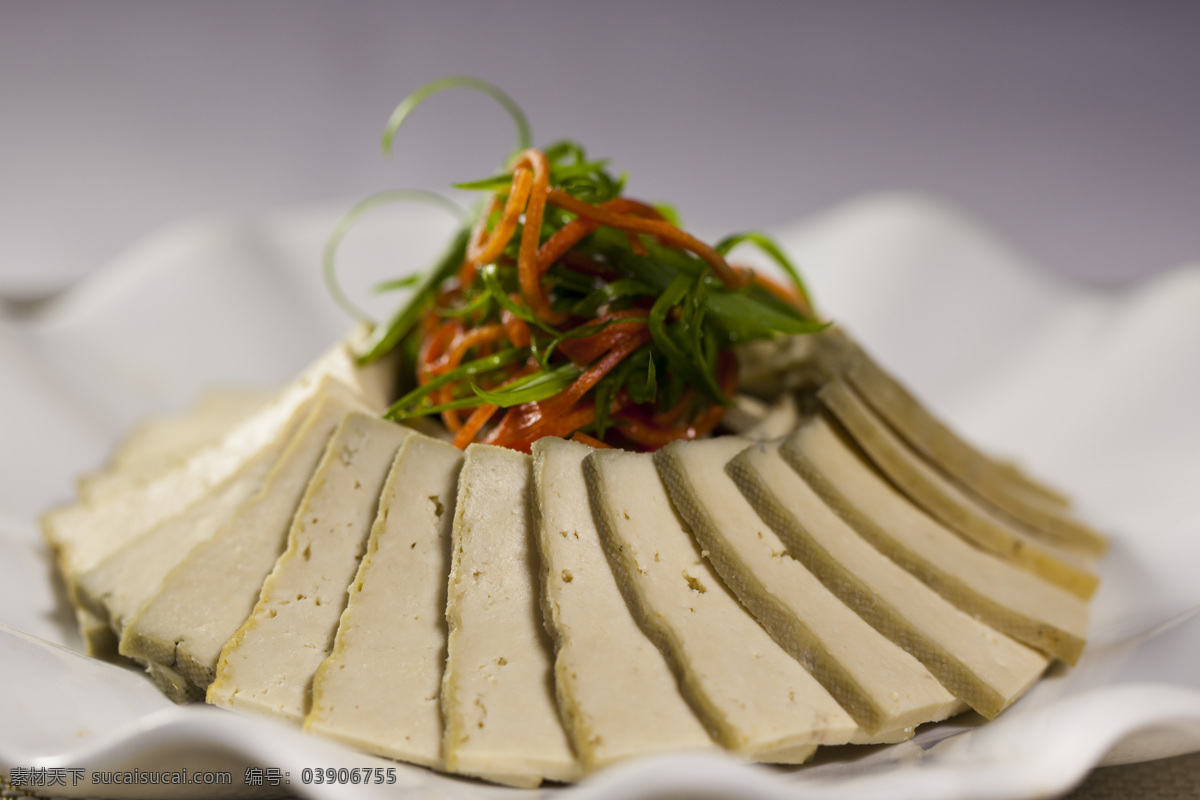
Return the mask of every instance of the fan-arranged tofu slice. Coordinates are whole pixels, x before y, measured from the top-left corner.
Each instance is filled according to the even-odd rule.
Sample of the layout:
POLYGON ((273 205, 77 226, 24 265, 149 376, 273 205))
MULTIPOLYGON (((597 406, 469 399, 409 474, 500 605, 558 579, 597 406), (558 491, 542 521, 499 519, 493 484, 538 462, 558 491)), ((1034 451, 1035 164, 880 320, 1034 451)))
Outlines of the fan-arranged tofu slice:
POLYGON ((878 365, 843 333, 833 329, 818 338, 821 359, 831 371, 844 377, 862 396, 908 443, 941 469, 999 510, 1027 527, 1031 533, 1060 545, 1076 547, 1095 554, 1103 554, 1108 544, 1103 536, 1067 514, 1065 497, 1027 476, 1013 466, 995 461, 979 452, 933 416, 898 382, 878 365))
POLYGON ((305 729, 327 735, 376 754, 427 766, 440 767, 443 730, 439 694, 446 657, 447 632, 445 618, 450 539, 462 453, 454 446, 414 433, 401 447, 381 495, 379 509, 364 556, 350 590, 348 604, 341 618, 332 652, 314 675, 311 708, 304 722, 305 729))
POLYGON ((836 380, 825 385, 817 395, 846 429, 854 441, 883 473, 914 502, 937 520, 976 545, 1084 599, 1090 598, 1098 585, 1098 577, 1086 568, 1080 555, 1055 549, 1028 536, 970 497, 914 452, 844 383, 836 380))
POLYGON ((761 421, 767 414, 770 407, 767 403, 753 396, 744 394, 736 394, 732 399, 732 405, 728 407, 721 421, 721 428, 742 435, 761 421))
POLYGON ((127 622, 120 643, 120 653, 140 661, 171 668, 203 690, 212 682, 222 646, 250 616, 265 581, 287 543, 288 532, 306 488, 335 429, 348 413, 367 409, 337 382, 317 398, 313 411, 293 437, 260 488, 212 538, 195 548, 166 576, 156 591, 127 622))
MULTIPOLYGON (((307 403, 297 408, 294 418, 280 432, 280 438, 268 446, 261 448, 225 481, 180 513, 154 526, 92 568, 79 575, 76 580, 76 599, 88 612, 105 621, 119 640, 126 621, 161 585, 163 579, 192 549, 210 538, 236 514, 238 508, 259 489, 290 436, 311 409, 307 403)), ((88 648, 95 651, 100 645, 94 644, 88 648)))
POLYGON ((1044 655, 1000 633, 964 613, 870 545, 829 508, 807 483, 780 457, 776 445, 760 444, 746 449, 727 465, 728 471, 762 519, 774 528, 792 556, 805 565, 823 584, 876 629, 920 660, 937 678, 940 683, 985 717, 992 718, 1022 694, 1043 672, 1049 660, 1044 655))
POLYGON ((547 436, 534 444, 534 520, 541 560, 542 607, 545 623, 555 642, 554 674, 559 713, 586 772, 632 757, 667 752, 713 749, 715 745, 681 694, 674 675, 660 652, 639 628, 625 602, 605 556, 590 510, 582 463, 592 447, 547 436))
POLYGON ((201 450, 154 480, 93 504, 79 503, 52 510, 41 518, 44 536, 55 551, 61 573, 74 602, 76 578, 157 525, 177 515, 235 474, 264 447, 270 447, 299 406, 312 397, 325 377, 338 378, 359 394, 370 408, 384 408, 394 377, 394 364, 383 360, 361 369, 356 363, 355 348, 366 334, 362 328, 332 348, 297 377, 271 404, 239 425, 218 442, 201 450))
POLYGON ((744 438, 756 441, 765 441, 777 439, 789 435, 796 427, 801 419, 795 398, 791 393, 785 393, 778 398, 768 409, 761 419, 742 434, 744 438))
POLYGON ((1077 662, 1087 637, 1088 611, 1086 603, 1074 595, 973 546, 933 520, 892 487, 852 450, 827 420, 815 416, 780 447, 780 454, 842 518, 872 545, 962 609, 1000 631, 1073 665, 1077 662))
POLYGON ((750 443, 734 436, 704 440, 672 443, 656 453, 653 459, 673 501, 724 582, 784 649, 801 662, 868 733, 910 732, 920 723, 941 720, 964 707, 919 661, 883 636, 828 590, 803 564, 793 558, 775 532, 761 520, 723 467, 750 443))
POLYGON ((127 623, 162 586, 164 580, 195 548, 211 540, 219 531, 237 518, 243 505, 259 492, 293 436, 303 427, 320 398, 330 395, 342 398, 342 408, 354 402, 351 391, 335 379, 326 378, 321 383, 316 395, 298 406, 273 442, 262 447, 231 476, 179 514, 159 524, 78 577, 76 590, 79 603, 92 614, 106 622, 118 638, 122 636, 127 623))
POLYGON ((849 743, 859 727, 799 662, 780 647, 721 582, 672 505, 650 455, 598 449, 584 461, 590 500, 603 545, 621 590, 640 625, 671 663, 686 697, 716 739, 730 751, 759 760, 798 762, 808 758, 817 745, 849 743))
POLYGON ((288 546, 265 581, 252 614, 221 650, 215 681, 208 687, 207 702, 233 709, 278 715, 300 723, 308 711, 313 674, 331 649, 348 590, 358 568, 379 503, 380 492, 399 447, 411 431, 400 425, 354 412, 341 422, 308 486, 289 533, 288 546))
POLYGON ((452 539, 451 568, 447 598, 448 652, 440 699, 445 727, 443 757, 447 770, 512 785, 534 787, 544 779, 567 781, 577 779, 581 770, 558 715, 553 688, 553 649, 542 622, 538 599, 538 561, 531 520, 531 458, 523 453, 474 443, 468 447, 459 480, 452 539))
POLYGON ((193 405, 177 413, 150 418, 140 423, 118 444, 109 461, 104 467, 81 477, 78 483, 79 496, 85 502, 97 502, 151 480, 166 470, 174 467, 200 448, 218 441, 238 424, 266 406, 274 396, 262 390, 224 389, 208 392, 193 405))

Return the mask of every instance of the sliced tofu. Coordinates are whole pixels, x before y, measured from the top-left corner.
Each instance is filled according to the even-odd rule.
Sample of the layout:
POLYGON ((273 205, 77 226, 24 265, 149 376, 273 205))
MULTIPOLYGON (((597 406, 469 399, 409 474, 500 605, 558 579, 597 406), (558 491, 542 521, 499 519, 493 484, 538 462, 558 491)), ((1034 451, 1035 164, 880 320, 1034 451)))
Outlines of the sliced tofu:
POLYGON ((868 733, 907 731, 924 722, 943 719, 964 707, 920 662, 879 633, 829 591, 803 564, 793 558, 776 533, 760 519, 723 467, 750 443, 732 436, 705 440, 675 442, 655 453, 654 461, 673 501, 724 582, 784 649, 802 663, 868 733))
POLYGON ((1091 598, 1098 585, 1098 577, 1087 568, 1078 554, 1056 549, 1029 536, 974 500, 907 446, 845 383, 835 380, 825 385, 818 394, 822 402, 845 428, 855 442, 887 478, 927 513, 974 544, 1084 599, 1091 598))
POLYGON ((738 394, 733 397, 733 403, 727 410, 721 421, 721 428, 739 435, 750 429, 760 422, 768 414, 769 404, 747 394, 738 394))
POLYGON ((354 411, 366 411, 364 406, 336 381, 329 391, 322 393, 302 427, 294 435, 258 490, 214 536, 192 550, 161 582, 156 592, 138 609, 125 626, 120 643, 120 654, 150 664, 172 668, 202 690, 213 681, 221 648, 251 614, 263 584, 286 545, 289 529, 307 486, 335 429, 346 415, 354 411))
MULTIPOLYGON (((259 489, 290 435, 310 409, 306 403, 296 410, 296 417, 280 431, 280 438, 268 446, 262 448, 235 473, 184 511, 158 524, 77 577, 76 594, 78 601, 87 611, 106 622, 118 639, 128 618, 154 593, 170 570, 184 559, 192 549, 210 538, 236 514, 238 508, 259 489)), ((98 646, 94 643, 89 649, 94 651, 98 646)))
POLYGON ((634 757, 659 753, 715 749, 715 745, 680 692, 676 679, 661 653, 639 627, 625 603, 602 548, 590 508, 582 464, 592 447, 548 436, 534 443, 534 519, 540 556, 543 617, 555 644, 554 681, 560 715, 586 772, 634 757))
POLYGON ((791 433, 796 427, 800 420, 799 410, 794 396, 790 393, 785 393, 778 398, 767 410, 765 414, 741 435, 746 439, 758 441, 768 441, 783 437, 791 433))
POLYGON ((447 632, 445 614, 451 532, 462 454, 456 447, 415 433, 404 441, 384 488, 366 552, 350 590, 348 604, 341 618, 332 652, 313 676, 312 707, 305 720, 304 728, 342 741, 372 753, 440 769, 443 732, 439 695, 446 657, 447 632))
POLYGON ((1074 595, 965 542, 918 509, 862 460, 826 419, 815 416, 780 447, 780 454, 842 518, 872 545, 963 610, 996 629, 1072 665, 1077 662, 1087 637, 1088 611, 1086 603, 1074 595))
POLYGON ((671 503, 650 455, 598 449, 584 460, 591 505, 603 545, 622 592, 640 625, 671 663, 686 697, 718 742, 735 753, 757 760, 793 763, 807 759, 818 744, 843 744, 853 739, 859 727, 824 688, 760 626, 719 579, 671 503))
POLYGON ((394 365, 382 360, 362 369, 356 363, 355 349, 366 334, 361 329, 333 347, 295 379, 271 404, 239 425, 218 442, 193 454, 189 459, 150 482, 92 504, 80 503, 56 509, 42 516, 43 534, 55 551, 61 571, 73 597, 75 578, 157 525, 183 511, 235 473, 263 447, 270 445, 298 407, 313 396, 325 376, 335 377, 360 394, 364 402, 373 409, 385 408, 394 376, 394 365))
POLYGON ((531 458, 515 451, 474 443, 468 447, 459 481, 452 540, 452 559, 446 615, 449 630, 448 653, 441 695, 445 729, 443 753, 447 770, 512 785, 534 787, 544 779, 570 781, 580 776, 580 768, 557 712, 553 684, 553 649, 543 625, 538 600, 538 565, 530 512, 531 458))
MULTIPOLYGON (((310 416, 317 399, 330 394, 353 403, 351 391, 335 379, 327 377, 321 381, 316 395, 299 405, 272 442, 263 446, 234 473, 182 512, 157 525, 77 578, 76 591, 78 601, 88 612, 107 623, 113 635, 120 639, 128 621, 161 587, 166 576, 197 547, 213 538, 219 530, 236 518, 241 507, 259 491, 290 440, 310 416)), ((97 642, 89 640, 89 650, 99 649, 97 642)))
POLYGON ((1101 555, 1107 547, 1105 537, 1068 515, 1066 497, 1026 475, 1012 465, 993 460, 971 446, 927 411, 920 402, 841 331, 831 329, 817 339, 821 359, 831 371, 844 377, 879 414, 914 448, 954 479, 1016 521, 1028 527, 1029 532, 1061 545, 1075 547, 1101 555))
POLYGON ((238 710, 279 716, 300 723, 309 710, 311 679, 322 660, 328 655, 377 511, 381 489, 398 450, 411 429, 368 415, 351 413, 340 424, 310 482, 289 533, 288 546, 266 580, 252 614, 224 646, 219 659, 216 677, 207 692, 207 702, 238 710))
POLYGON ((1022 694, 1042 673, 1049 662, 1046 656, 998 632, 966 614, 879 552, 847 525, 779 455, 776 445, 758 444, 744 450, 726 468, 761 517, 778 533, 791 555, 806 566, 830 590, 872 626, 921 661, 940 683, 985 717, 992 718, 1022 694))
POLYGON ((190 407, 180 412, 148 419, 138 424, 116 447, 108 463, 101 469, 81 477, 78 484, 79 497, 86 502, 96 502, 149 481, 176 465, 202 447, 218 441, 238 424, 266 406, 274 395, 263 390, 231 389, 209 391, 190 407))

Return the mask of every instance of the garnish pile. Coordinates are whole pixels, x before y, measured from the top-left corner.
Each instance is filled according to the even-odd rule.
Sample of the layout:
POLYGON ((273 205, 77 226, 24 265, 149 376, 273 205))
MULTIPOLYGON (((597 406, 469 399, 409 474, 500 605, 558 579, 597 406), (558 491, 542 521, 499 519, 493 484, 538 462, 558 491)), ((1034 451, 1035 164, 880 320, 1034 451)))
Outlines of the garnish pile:
MULTIPOLYGON (((459 77, 430 84, 401 103, 383 136, 385 153, 404 118, 428 95, 457 85, 478 89, 500 101, 517 121, 519 146, 502 174, 455 187, 489 193, 473 223, 462 227, 439 263, 422 278, 392 282, 381 288, 413 288, 410 298, 387 325, 377 326, 362 360, 366 364, 398 348, 409 389, 385 414, 396 422, 439 413, 460 449, 480 441, 527 452, 534 441, 546 435, 569 437, 592 445, 654 450, 674 440, 702 437, 717 427, 737 387, 737 362, 732 347, 752 340, 821 331, 798 272, 772 241, 760 233, 735 234, 711 246, 682 230, 672 209, 623 196, 624 180, 608 173, 606 160, 590 160, 579 144, 564 140, 540 150, 529 146, 528 124, 514 102, 491 84, 459 77), (725 256, 741 243, 755 244, 790 275, 791 285, 782 285, 748 268, 732 266, 725 256)), ((413 198, 413 193, 389 193, 365 200, 343 218, 326 249, 326 273, 335 297, 345 300, 333 279, 333 256, 343 235, 357 217, 381 201, 413 198)))

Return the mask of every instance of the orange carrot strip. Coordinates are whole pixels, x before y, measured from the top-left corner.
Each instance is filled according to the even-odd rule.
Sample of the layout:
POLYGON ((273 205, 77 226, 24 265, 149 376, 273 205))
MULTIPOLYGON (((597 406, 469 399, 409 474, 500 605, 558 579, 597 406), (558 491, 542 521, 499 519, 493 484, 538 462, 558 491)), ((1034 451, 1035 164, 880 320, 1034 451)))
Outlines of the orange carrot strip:
MULTIPOLYGON (((725 406, 713 404, 690 422, 667 428, 655 424, 654 419, 642 409, 632 408, 614 415, 617 429, 628 438, 641 445, 656 449, 678 439, 694 439, 709 434, 722 419, 727 410, 725 406)), ((737 382, 737 358, 728 350, 721 354, 718 366, 718 379, 721 390, 728 395, 734 392, 737 382)))
MULTIPOLYGON (((539 274, 543 274, 553 263, 561 258, 577 243, 601 225, 598 221, 580 217, 569 222, 552 235, 541 247, 538 252, 538 266, 539 274)), ((596 207, 612 212, 632 214, 652 219, 663 220, 661 213, 649 205, 627 198, 614 198, 596 207)))
POLYGON ((656 235, 665 242, 694 253, 709 264, 718 278, 730 288, 740 288, 745 280, 729 266, 722 255, 710 246, 663 220, 652 220, 626 215, 617 214, 580 200, 560 189, 553 189, 548 193, 547 201, 601 224, 618 229, 656 235))
POLYGON ((643 326, 640 330, 614 345, 605 356, 590 367, 565 390, 547 401, 547 409, 551 415, 557 415, 559 409, 566 409, 573 405, 605 375, 635 350, 652 338, 648 327, 643 326))
MULTIPOLYGON (((531 333, 527 323, 513 314, 507 309, 501 309, 501 323, 504 327, 510 342, 513 346, 518 348, 528 346, 531 341, 531 333)), ((516 295, 511 295, 512 299, 516 300, 516 295)))
POLYGON ((681 394, 680 400, 671 408, 656 414, 651 417, 652 424, 662 426, 671 426, 677 424, 687 411, 695 396, 696 390, 694 386, 689 386, 681 394))
POLYGON ((434 371, 434 364, 451 344, 462 333, 462 326, 458 321, 452 320, 444 323, 422 341, 419 349, 417 369, 417 375, 419 383, 426 383, 429 377, 434 371))
POLYGON ((448 352, 429 368, 431 373, 443 373, 452 370, 458 366, 469 349, 484 343, 493 342, 506 336, 507 332, 504 326, 500 324, 489 324, 459 335, 450 346, 448 352))
POLYGON ((471 442, 478 432, 497 410, 498 406, 485 403, 476 409, 457 433, 453 441, 454 446, 460 449, 465 449, 471 442))
MULTIPOLYGON (((609 350, 617 341, 647 327, 647 323, 640 321, 634 322, 615 322, 594 334, 589 336, 562 340, 557 348, 579 366, 586 366, 609 350)), ((648 311, 644 309, 627 309, 602 315, 580 326, 584 328, 595 325, 599 325, 628 317, 647 317, 648 311)))
POLYGON ((570 440, 584 444, 597 449, 612 449, 612 446, 594 437, 580 431, 576 431, 570 438, 570 440))
POLYGON ((522 212, 530 195, 535 178, 528 169, 518 167, 514 169, 512 186, 501 218, 489 237, 482 243, 472 242, 467 254, 468 260, 477 266, 492 262, 502 253, 514 234, 522 212))
POLYGON ((559 324, 568 319, 566 315, 553 312, 545 295, 540 289, 537 268, 537 256, 546 201, 549 190, 549 165, 543 153, 531 148, 520 153, 515 162, 515 168, 532 170, 533 184, 528 199, 518 258, 518 274, 522 295, 535 316, 550 324, 559 324))

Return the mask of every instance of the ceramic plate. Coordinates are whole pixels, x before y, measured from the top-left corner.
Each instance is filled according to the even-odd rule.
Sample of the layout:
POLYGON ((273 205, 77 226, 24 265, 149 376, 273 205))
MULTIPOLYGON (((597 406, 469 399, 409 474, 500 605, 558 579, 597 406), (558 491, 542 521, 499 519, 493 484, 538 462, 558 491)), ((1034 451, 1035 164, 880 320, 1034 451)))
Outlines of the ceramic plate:
MULTIPOLYGON (((818 303, 963 434, 1072 493, 1082 517, 1112 536, 1086 653, 1077 668, 1057 669, 1001 717, 985 726, 969 715, 923 730, 912 742, 890 747, 828 749, 806 768, 765 768, 711 755, 648 759, 600 774, 578 786, 541 790, 564 798, 751 797, 1023 798, 1065 792, 1097 764, 1150 759, 1200 749, 1200 583, 1194 579, 1200 550, 1200 267, 1180 268, 1144 284, 1104 292, 1063 283, 1034 268, 969 218, 934 201, 907 195, 876 195, 777 233, 802 264, 818 303)), ((37 530, 38 513, 71 497, 75 476, 100 464, 121 433, 143 414, 181 407, 207 385, 281 383, 349 327, 322 287, 316 264, 337 211, 314 209, 257 220, 203 220, 173 228, 141 243, 33 317, 0 320, 0 761, 14 779, 59 782, 43 792, 70 796, 177 797, 285 793, 314 797, 479 797, 517 793, 366 756, 286 726, 201 706, 173 707, 138 672, 83 657, 37 530), (159 771, 178 784, 132 785, 109 782, 159 771)), ((435 257, 451 225, 429 210, 370 219, 345 244, 346 284, 357 297, 374 281, 420 267, 435 257)))

